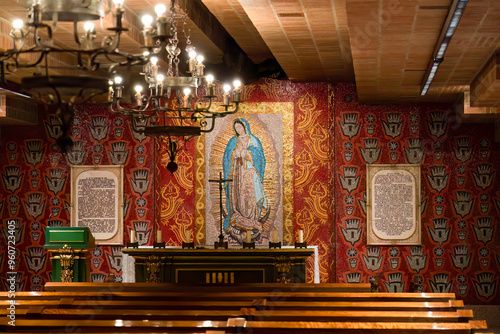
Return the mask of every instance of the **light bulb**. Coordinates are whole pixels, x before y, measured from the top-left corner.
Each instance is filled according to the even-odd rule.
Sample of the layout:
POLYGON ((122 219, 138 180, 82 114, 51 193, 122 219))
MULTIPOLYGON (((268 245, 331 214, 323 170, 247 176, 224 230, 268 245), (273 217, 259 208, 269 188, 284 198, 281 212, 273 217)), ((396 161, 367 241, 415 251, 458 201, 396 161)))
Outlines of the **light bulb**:
POLYGON ((160 74, 158 76, 157 74, 156 80, 158 83, 162 83, 164 79, 164 76, 160 74))
POLYGON ((21 28, 25 25, 24 24, 23 20, 19 19, 17 19, 13 21, 13 28, 16 29, 23 29, 21 28))
POLYGON ((148 55, 150 54, 149 51, 144 51, 143 54, 144 57, 150 56, 148 55))
POLYGON ((117 75, 114 79, 114 83, 117 85, 120 85, 122 82, 122 77, 118 76, 117 75))
POLYGON ((136 85, 134 88, 137 94, 140 94, 142 90, 142 86, 140 85, 136 85))
POLYGON ((123 6, 124 0, 113 0, 113 4, 114 3, 116 7, 121 8, 123 6))
POLYGON ((184 89, 183 91, 185 96, 189 96, 191 92, 191 89, 189 88, 184 88, 184 89))
POLYGON ((198 55, 196 58, 196 59, 198 63, 202 63, 204 59, 205 58, 201 55, 198 55))
POLYGON ((144 15, 141 20, 145 28, 151 28, 151 25, 153 21, 153 17, 150 15, 144 15))
POLYGON ((158 59, 158 58, 153 56, 153 57, 150 58, 150 61, 153 66, 157 65, 158 59))
POLYGON ((233 83, 233 85, 235 89, 236 90, 240 88, 241 86, 241 81, 237 80, 236 79, 233 83))
POLYGON ((194 60, 196 57, 196 52, 193 50, 188 53, 190 58, 190 59, 194 60))
POLYGON ((112 86, 113 85, 113 81, 111 80, 109 80, 108 83, 108 85, 112 86))
POLYGON ((223 89, 225 93, 229 93, 230 89, 231 91, 231 86, 229 84, 225 84, 223 87, 223 89))
POLYGON ((163 4, 159 4, 155 7, 155 11, 157 15, 158 16, 162 16, 166 13, 167 9, 165 5, 163 4))
POLYGON ((93 22, 87 21, 89 22, 85 22, 84 26, 84 30, 87 32, 92 32, 94 30, 94 26, 95 27, 93 22))
POLYGON ((206 77, 206 80, 208 84, 212 84, 214 80, 214 76, 210 74, 209 73, 206 77))

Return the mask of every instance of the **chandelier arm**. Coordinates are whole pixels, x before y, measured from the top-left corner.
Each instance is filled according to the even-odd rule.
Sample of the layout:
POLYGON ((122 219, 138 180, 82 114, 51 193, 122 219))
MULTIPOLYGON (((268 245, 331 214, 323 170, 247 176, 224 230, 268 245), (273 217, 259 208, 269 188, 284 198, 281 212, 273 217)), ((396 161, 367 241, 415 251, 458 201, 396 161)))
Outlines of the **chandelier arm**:
POLYGON ((15 66, 15 68, 25 68, 34 67, 41 63, 46 56, 47 55, 47 51, 41 50, 40 51, 36 50, 24 50, 10 56, 7 58, 12 58, 16 64, 8 63, 7 62, 7 66, 8 70, 11 66, 15 66), (40 52, 40 56, 39 57, 35 62, 29 63, 20 63, 19 61, 19 57, 21 54, 34 53, 36 52, 40 52))
MULTIPOLYGON (((9 50, 4 50, 6 51, 0 53, 1 57, 4 59, 14 58, 14 56, 18 56, 19 54, 33 52, 40 52, 40 50, 36 50, 36 45, 32 46, 23 50, 21 49, 23 48, 16 49, 16 48, 9 50)), ((24 38, 22 41, 22 47, 24 47, 24 38)))
MULTIPOLYGON (((106 36, 107 39, 105 40, 110 41, 108 45, 106 47, 103 45, 102 45, 107 52, 118 52, 116 51, 120 42, 121 36, 121 30, 120 32, 119 30, 115 32, 114 36, 106 36)), ((103 41, 102 43, 104 43, 104 38, 103 41)))
POLYGON ((98 49, 94 51, 90 57, 90 62, 93 66, 97 66, 98 67, 100 63, 97 59, 100 55, 104 55, 107 60, 108 60, 114 64, 111 65, 110 67, 108 71, 108 72, 113 73, 114 68, 119 65, 118 63, 114 63, 113 62, 113 59, 109 57, 109 53, 104 49, 98 49))
MULTIPOLYGON (((147 62, 142 55, 135 55, 126 53, 118 52, 113 52, 113 55, 120 57, 128 60, 120 62, 115 62, 110 66, 109 71, 111 74, 116 67, 130 66, 143 65, 147 64, 147 62)), ((99 52, 94 53, 92 57, 93 63, 97 57, 102 54, 110 61, 113 62, 113 60, 110 55, 106 50, 100 49, 99 48, 99 52)))
MULTIPOLYGON (((171 112, 176 114, 176 116, 159 116, 159 117, 171 119, 178 119, 182 121, 189 120, 193 119, 193 115, 185 115, 186 110, 183 108, 177 108, 177 109, 166 107, 159 107, 154 109, 158 112, 163 112, 164 114, 167 112, 171 112)), ((196 116, 197 120, 198 119, 205 117, 197 110, 192 110, 189 112, 194 113, 198 113, 202 115, 200 116, 196 116)))
POLYGON ((212 98, 210 97, 204 96, 206 97, 203 97, 208 99, 208 105, 206 107, 200 108, 198 108, 196 109, 201 111, 199 112, 205 113, 206 113, 206 112, 211 114, 215 112, 210 111, 210 109, 212 105, 212 98))
POLYGON ((25 41, 25 38, 23 37, 21 38, 14 38, 14 46, 13 51, 16 52, 16 50, 22 51, 21 50, 23 49, 25 41), (19 46, 20 47, 17 47, 17 43, 18 39, 20 41, 19 46))
POLYGON ((217 115, 221 116, 219 117, 224 117, 225 113, 224 115, 225 112, 217 111, 218 110, 213 110, 203 109, 200 113, 205 116, 209 116, 216 115, 216 117, 218 117, 217 115))
POLYGON ((203 118, 203 121, 205 126, 201 128, 199 132, 206 133, 213 131, 215 126, 215 120, 218 118, 220 118, 225 117, 219 114, 213 114, 212 116, 208 116, 203 118), (208 124, 207 120, 208 118, 211 122, 211 125, 208 129, 206 126, 208 124))
POLYGON ((20 29, 19 30, 20 37, 16 35, 17 30, 13 29, 10 33, 9 35, 13 38, 13 42, 14 46, 12 50, 13 54, 14 53, 18 50, 22 50, 24 46, 26 36, 29 34, 29 30, 25 32, 24 30, 20 29), (18 48, 18 45, 18 41, 20 41, 20 44, 18 48))
POLYGON ((109 109, 112 114, 126 116, 133 116, 133 111, 127 109, 120 106, 120 100, 116 100, 115 103, 110 103, 109 109))
POLYGON ((208 115, 206 115, 201 111, 197 109, 193 111, 190 117, 192 121, 196 122, 205 118, 208 115))
POLYGON ((148 108, 150 104, 151 100, 150 102, 150 99, 147 99, 145 104, 141 106, 141 111, 140 111, 141 113, 145 112, 148 108))
POLYGON ((160 106, 155 108, 153 105, 152 111, 152 115, 156 116, 157 117, 161 117, 165 118, 166 117, 165 115, 168 110, 167 108, 163 107, 160 106))
MULTIPOLYGON (((84 68, 87 69, 87 67, 83 65, 82 58, 82 54, 81 52, 77 52, 77 59, 78 65, 80 68, 84 68)), ((90 63, 90 58, 89 61, 90 63)))
POLYGON ((227 110, 230 107, 228 106, 224 107, 226 108, 226 111, 218 113, 219 117, 225 117, 226 115, 230 115, 235 113, 239 110, 239 106, 240 102, 232 101, 235 103, 234 110, 227 110))
POLYGON ((49 25, 41 23, 38 23, 35 27, 34 25, 34 30, 35 42, 36 46, 40 47, 44 49, 55 49, 57 50, 61 48, 59 48, 53 44, 53 29, 49 25), (42 28, 47 28, 48 40, 46 41, 39 36, 39 30, 42 28))
POLYGON ((129 110, 125 108, 122 108, 121 105, 121 99, 119 99, 116 101, 116 105, 118 109, 118 111, 123 112, 125 114, 129 115, 133 115, 134 111, 129 110))
POLYGON ((81 41, 78 32, 78 21, 73 21, 74 25, 73 31, 73 35, 74 39, 77 44, 80 50, 81 46, 81 41))
POLYGON ((102 40, 101 43, 101 47, 106 50, 110 48, 114 51, 117 48, 111 48, 111 46, 113 43, 117 44, 114 42, 114 38, 116 38, 116 34, 120 34, 117 32, 114 37, 109 35, 105 36, 102 40))
POLYGON ((128 115, 132 115, 132 112, 126 109, 127 108, 122 108, 120 104, 121 99, 117 99, 116 102, 116 106, 118 110, 118 112, 120 112, 128 116, 128 115))
MULTIPOLYGON (((181 121, 181 125, 183 121, 187 120, 192 119, 191 115, 188 116, 187 114, 187 110, 184 109, 180 107, 177 108, 178 116, 178 117, 181 121)), ((179 106, 181 105, 179 104, 178 104, 179 106)))
POLYGON ((151 116, 143 113, 146 111, 149 104, 146 104, 146 106, 136 109, 131 109, 125 108, 121 106, 121 99, 117 99, 116 101, 117 113, 121 113, 127 116, 131 115, 135 117, 138 113, 139 114, 144 118, 150 118, 151 116))
POLYGON ((125 113, 123 113, 118 110, 115 110, 113 107, 116 105, 113 103, 109 103, 108 109, 110 113, 115 114, 113 115, 123 114, 125 113))
MULTIPOLYGON (((107 93, 108 92, 102 91, 104 92, 101 92, 97 93, 99 92, 92 93, 87 97, 83 99, 81 103, 86 103, 87 101, 91 101, 91 100, 93 97, 107 93)), ((82 92, 86 90, 84 89, 82 89, 82 92)))
POLYGON ((166 107, 167 110, 176 114, 176 118, 181 119, 181 121, 184 117, 182 113, 182 110, 179 103, 180 102, 179 99, 176 99, 177 103, 177 108, 172 108, 166 107))

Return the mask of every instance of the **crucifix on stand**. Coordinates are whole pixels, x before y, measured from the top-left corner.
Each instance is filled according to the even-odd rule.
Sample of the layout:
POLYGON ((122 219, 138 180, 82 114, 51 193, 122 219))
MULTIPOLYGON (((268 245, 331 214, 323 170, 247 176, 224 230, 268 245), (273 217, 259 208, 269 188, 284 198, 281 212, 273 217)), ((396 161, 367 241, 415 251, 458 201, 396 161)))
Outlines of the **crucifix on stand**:
POLYGON ((219 240, 215 242, 214 243, 214 249, 223 248, 227 249, 228 247, 228 242, 224 241, 223 226, 223 220, 226 215, 223 206, 222 199, 222 195, 223 183, 228 182, 232 182, 232 179, 224 179, 221 172, 219 172, 219 179, 217 179, 209 180, 209 182, 219 183, 219 188, 220 210, 220 229, 219 240))

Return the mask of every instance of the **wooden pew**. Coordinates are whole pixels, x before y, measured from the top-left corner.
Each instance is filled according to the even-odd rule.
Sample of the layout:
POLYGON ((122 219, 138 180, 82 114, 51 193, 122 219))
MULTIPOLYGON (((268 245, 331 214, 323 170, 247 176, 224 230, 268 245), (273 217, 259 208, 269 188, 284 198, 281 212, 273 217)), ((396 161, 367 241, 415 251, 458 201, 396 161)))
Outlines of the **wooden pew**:
MULTIPOLYGON (((451 312, 463 307, 463 302, 455 300, 453 294, 445 294, 447 298, 441 294, 389 294, 375 293, 371 294, 361 293, 320 293, 290 292, 268 293, 229 292, 225 291, 204 293, 188 291, 179 291, 174 293, 170 292, 153 293, 127 292, 73 292, 69 297, 67 292, 18 292, 16 296, 17 310, 42 306, 46 309, 114 309, 125 310, 129 309, 160 310, 223 310, 232 312, 251 307, 269 311, 291 311, 295 310, 326 311, 404 311, 451 312)), ((0 294, 0 315, 5 307, 9 305, 9 300, 2 300, 0 294)))
POLYGON ((7 327, 7 319, 0 319, 0 331, 24 333, 28 332, 63 333, 77 329, 79 333, 136 333, 140 332, 155 333, 175 332, 180 333, 204 333, 208 330, 221 330, 227 333, 270 333, 274 334, 289 333, 384 333, 392 334, 403 333, 450 334, 470 334, 472 330, 486 329, 485 323, 478 321, 472 321, 461 323, 419 322, 338 322, 280 321, 246 321, 242 327, 230 327, 226 321, 187 321, 181 320, 169 321, 117 320, 48 320, 44 321, 36 320, 16 320, 16 327, 7 327))
MULTIPOLYGON (((109 291, 87 292, 16 292, 16 299, 29 300, 35 300, 42 297, 47 300, 61 299, 70 297, 76 300, 92 299, 99 300, 147 300, 151 301, 162 300, 178 300, 179 298, 200 300, 244 300, 267 299, 276 303, 280 301, 303 301, 330 302, 339 301, 348 302, 352 301, 359 302, 367 301, 380 302, 390 301, 407 302, 445 302, 455 299, 455 295, 450 293, 350 293, 328 292, 295 292, 278 290, 270 292, 223 291, 225 290, 204 292, 202 291, 193 291, 188 287, 184 288, 179 288, 178 291, 160 292, 119 292, 109 291)), ((0 299, 3 299, 1 293, 0 299)))
MULTIPOLYGON (((224 291, 215 292, 211 291, 206 292, 177 289, 182 291, 157 293, 145 292, 111 292, 107 291, 89 292, 72 292, 69 298, 68 292, 17 292, 16 297, 17 309, 39 306, 47 308, 75 308, 79 309, 94 308, 116 309, 139 308, 168 310, 183 309, 202 309, 237 310, 247 307, 254 307, 267 310, 316 310, 321 311, 350 310, 364 311, 379 310, 390 311, 395 310, 418 311, 452 311, 463 307, 463 302, 455 300, 454 294, 423 294, 343 293, 318 293, 275 291, 268 293, 224 291)), ((9 300, 1 300, 0 294, 0 305, 8 306, 9 300)))
POLYGON ((45 291, 60 292, 73 292, 77 291, 82 292, 110 291, 133 292, 160 292, 177 291, 181 288, 188 287, 191 291, 216 292, 222 290, 229 292, 239 291, 256 292, 286 291, 299 292, 370 292, 370 284, 358 283, 323 283, 319 284, 307 283, 294 284, 294 283, 287 284, 277 283, 264 283, 230 284, 216 285, 218 284, 196 285, 185 285, 173 283, 96 283, 76 282, 69 285, 67 283, 55 282, 47 282, 44 287, 45 291))
MULTIPOLYGON (((68 320, 91 319, 110 320, 118 318, 125 320, 138 320, 142 319, 157 320, 211 320, 224 321, 230 318, 241 317, 256 321, 346 321, 411 322, 462 322, 471 320, 473 316, 471 310, 463 310, 440 312, 418 311, 394 311, 387 313, 383 311, 321 311, 305 310, 293 311, 271 310, 256 310, 252 308, 243 308, 239 310, 206 310, 200 309, 178 310, 138 309, 102 309, 96 308, 76 309, 49 308, 42 306, 31 307, 17 311, 16 319, 55 319, 68 320)), ((8 314, 3 309, 2 314, 8 314)))
MULTIPOLYGON (((307 286, 251 285, 235 287, 164 285, 155 290, 155 285, 143 286, 108 284, 93 286, 81 285, 73 291, 68 290, 73 284, 48 287, 56 291, 40 292, 16 292, 16 328, 7 326, 6 317, 0 324, 0 331, 5 330, 22 333, 35 332, 64 332, 64 323, 74 325, 80 333, 149 332, 204 333, 208 330, 221 330, 228 333, 238 332, 245 333, 326 333, 387 334, 405 332, 409 334, 425 331, 427 333, 458 334, 487 329, 484 322, 472 320, 472 311, 463 309, 463 302, 455 299, 455 294, 381 293, 349 292, 334 285, 320 287, 313 285, 307 286), (236 328, 230 324, 231 319, 246 317, 245 328, 236 328)), ((5 307, 9 302, 6 293, 0 293, 0 314, 8 314, 5 307)))
POLYGON ((276 309, 299 310, 303 309, 322 310, 335 310, 339 309, 350 310, 374 310, 379 309, 387 311, 399 310, 403 308, 407 310, 418 311, 418 310, 441 311, 454 310, 465 307, 462 300, 453 300, 432 302, 418 301, 409 301, 405 302, 397 301, 384 301, 380 302, 364 301, 347 301, 321 302, 311 301, 307 302, 297 301, 290 301, 282 300, 280 301, 267 301, 261 308, 268 309, 276 309))

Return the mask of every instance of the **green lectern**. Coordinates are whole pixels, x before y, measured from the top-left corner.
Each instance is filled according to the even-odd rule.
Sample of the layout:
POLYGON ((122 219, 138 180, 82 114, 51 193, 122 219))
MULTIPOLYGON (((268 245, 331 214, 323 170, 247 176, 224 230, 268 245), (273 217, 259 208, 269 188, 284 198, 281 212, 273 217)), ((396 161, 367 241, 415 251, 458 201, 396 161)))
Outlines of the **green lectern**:
POLYGON ((86 252, 90 249, 94 247, 94 239, 88 227, 46 227, 45 232, 45 238, 46 242, 44 248, 51 252, 52 274, 52 281, 57 282, 86 282, 90 273, 90 256, 86 256, 86 252))

